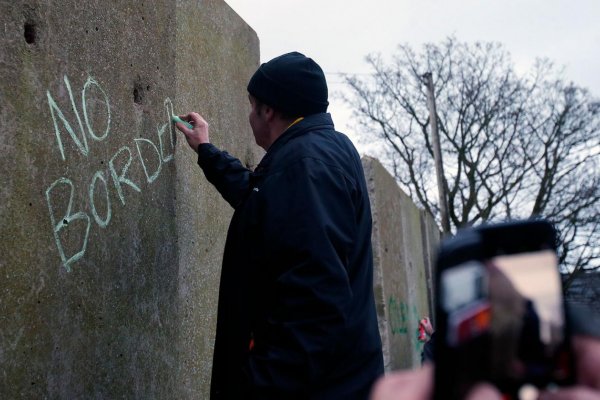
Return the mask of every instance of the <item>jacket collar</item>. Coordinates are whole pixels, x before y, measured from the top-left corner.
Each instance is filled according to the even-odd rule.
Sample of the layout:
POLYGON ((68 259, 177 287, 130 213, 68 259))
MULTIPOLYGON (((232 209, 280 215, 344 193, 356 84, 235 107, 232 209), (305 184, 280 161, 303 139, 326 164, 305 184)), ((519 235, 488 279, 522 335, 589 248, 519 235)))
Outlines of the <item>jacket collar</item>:
POLYGON ((321 113, 319 114, 314 114, 306 117, 299 122, 291 126, 280 135, 273 143, 257 167, 255 172, 260 172, 268 166, 274 154, 275 154, 291 140, 312 130, 321 129, 334 129, 334 125, 330 113, 321 113))

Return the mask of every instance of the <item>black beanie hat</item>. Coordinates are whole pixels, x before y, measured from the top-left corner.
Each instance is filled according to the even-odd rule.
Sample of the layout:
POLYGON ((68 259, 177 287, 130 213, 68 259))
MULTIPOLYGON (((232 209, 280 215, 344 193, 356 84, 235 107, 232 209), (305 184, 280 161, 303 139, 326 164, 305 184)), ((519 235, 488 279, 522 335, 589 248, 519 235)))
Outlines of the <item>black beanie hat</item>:
POLYGON ((326 111, 328 106, 328 90, 324 73, 318 64, 311 59, 298 52, 293 52, 282 55, 262 64, 254 74, 250 80, 247 88, 248 92, 262 102, 278 110, 294 116, 305 116, 326 111))

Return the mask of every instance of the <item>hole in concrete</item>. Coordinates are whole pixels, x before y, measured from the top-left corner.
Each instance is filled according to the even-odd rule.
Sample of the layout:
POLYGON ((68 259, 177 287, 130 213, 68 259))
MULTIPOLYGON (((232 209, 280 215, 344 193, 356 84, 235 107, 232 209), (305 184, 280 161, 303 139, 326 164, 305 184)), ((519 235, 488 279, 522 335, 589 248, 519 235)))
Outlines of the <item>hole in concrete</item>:
POLYGON ((97 27, 95 27, 95 30, 98 31, 100 29, 97 27))
POLYGON ((69 223, 67 219, 64 219, 63 222, 63 224, 68 225, 68 223, 69 223))
POLYGON ((146 90, 149 91, 150 89, 150 85, 147 85, 146 90))
POLYGON ((26 22, 24 25, 24 36, 26 43, 31 44, 35 43, 36 39, 36 27, 34 23, 30 22, 26 22))
POLYGON ((146 100, 145 95, 146 90, 149 90, 148 80, 141 79, 143 78, 139 74, 133 83, 133 92, 134 102, 139 105, 144 104, 146 100))
POLYGON ((139 87, 135 86, 133 91, 134 101, 137 104, 142 104, 142 92, 139 87))

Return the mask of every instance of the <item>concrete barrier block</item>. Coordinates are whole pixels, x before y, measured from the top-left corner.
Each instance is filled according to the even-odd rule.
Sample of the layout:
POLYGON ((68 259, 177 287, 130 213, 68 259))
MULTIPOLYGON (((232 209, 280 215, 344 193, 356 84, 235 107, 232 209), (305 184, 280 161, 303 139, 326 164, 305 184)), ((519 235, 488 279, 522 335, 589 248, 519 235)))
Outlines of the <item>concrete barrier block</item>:
POLYGON ((221 255, 231 210, 205 180, 196 163, 196 157, 170 122, 170 114, 196 110, 209 120, 215 143, 240 156, 249 166, 255 164, 260 156, 247 123, 248 106, 245 86, 259 59, 257 35, 222 1, 173 1, 101 3, 65 1, 61 2, 1 2, 0 17, 4 30, 0 42, 0 143, 1 205, 0 282, 0 398, 206 398, 208 393, 221 255))
POLYGON ((381 334, 384 346, 384 359, 386 371, 419 366, 422 345, 417 339, 419 318, 430 315, 429 306, 429 298, 431 294, 428 290, 426 271, 428 267, 424 252, 424 241, 422 222, 423 215, 410 199, 399 188, 394 179, 376 159, 364 157, 363 164, 370 193, 373 220, 374 286, 381 334))

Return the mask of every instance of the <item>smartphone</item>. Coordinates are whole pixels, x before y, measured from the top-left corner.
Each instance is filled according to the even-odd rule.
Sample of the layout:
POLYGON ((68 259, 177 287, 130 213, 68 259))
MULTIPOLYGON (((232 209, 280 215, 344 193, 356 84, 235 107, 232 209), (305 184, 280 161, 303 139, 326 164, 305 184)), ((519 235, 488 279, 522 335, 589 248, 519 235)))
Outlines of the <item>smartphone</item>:
POLYGON ((535 400, 540 389, 560 385, 567 385, 573 382, 573 362, 561 280, 558 266, 556 234, 551 224, 541 219, 480 226, 460 231, 456 236, 442 242, 438 255, 436 274, 436 309, 435 380, 434 399, 463 399, 476 384, 486 382, 495 385, 506 399, 535 400))

